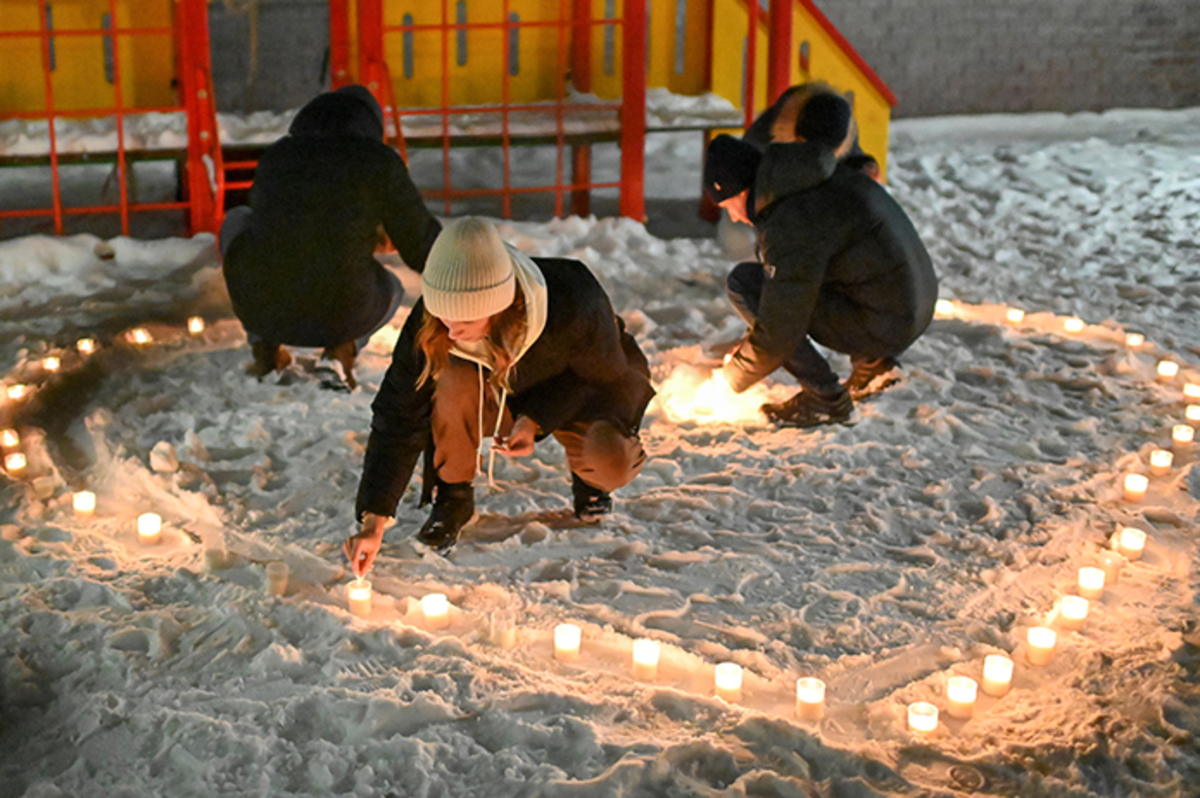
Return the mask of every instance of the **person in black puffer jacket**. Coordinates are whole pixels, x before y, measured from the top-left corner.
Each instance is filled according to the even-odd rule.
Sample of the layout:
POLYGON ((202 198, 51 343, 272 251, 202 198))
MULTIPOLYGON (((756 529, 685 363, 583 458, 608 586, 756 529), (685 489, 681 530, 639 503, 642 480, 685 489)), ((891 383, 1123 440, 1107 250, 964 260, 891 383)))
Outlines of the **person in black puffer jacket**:
MULTIPOLYGON (((739 263, 726 281, 730 300, 752 329, 724 366, 725 379, 739 393, 782 366, 797 379, 803 389, 786 402, 762 408, 769 418, 782 425, 805 426, 848 420, 854 399, 880 388, 879 379, 889 376, 899 355, 931 324, 937 293, 937 280, 928 254, 909 218, 885 189, 859 169, 839 162, 834 148, 824 140, 770 144, 753 177, 754 219, 762 262, 739 263), (812 341, 851 356, 854 370, 844 386, 812 341)), ((838 119, 849 119, 849 106, 832 109, 838 119)))
POLYGON ((637 434, 646 407, 653 395, 647 360, 614 312, 606 293, 583 262, 560 258, 531 258, 504 243, 490 223, 467 217, 448 226, 434 244, 422 280, 422 296, 405 324, 373 408, 373 417, 356 504, 361 530, 346 541, 345 550, 357 576, 369 570, 381 545, 383 529, 409 483, 419 455, 424 454, 423 505, 433 500, 433 512, 416 537, 443 553, 457 542, 459 533, 474 517, 473 486, 484 436, 494 437, 492 451, 518 457, 532 453, 535 441, 552 434, 563 445, 573 480, 575 514, 590 521, 611 510, 611 492, 635 478, 646 458, 637 434))
POLYGON ((365 87, 355 85, 318 96, 297 113, 286 136, 266 149, 258 163, 249 206, 230 210, 220 234, 225 279, 235 312, 247 331, 255 358, 249 373, 260 376, 287 365, 291 358, 280 345, 325 348, 325 357, 342 368, 347 387, 355 387, 352 370, 356 353, 394 314, 403 295, 399 280, 373 257, 382 228, 409 267, 419 272, 441 225, 427 209, 399 154, 383 143, 383 117, 379 104, 365 87))

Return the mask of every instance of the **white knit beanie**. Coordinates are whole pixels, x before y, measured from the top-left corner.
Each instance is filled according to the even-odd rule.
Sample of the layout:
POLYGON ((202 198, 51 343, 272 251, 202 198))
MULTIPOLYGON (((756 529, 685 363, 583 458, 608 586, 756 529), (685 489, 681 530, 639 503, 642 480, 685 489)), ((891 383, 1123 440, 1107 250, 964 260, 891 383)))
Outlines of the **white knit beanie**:
POLYGON ((515 273, 511 258, 499 234, 489 222, 473 217, 466 217, 452 223, 441 232, 430 250, 422 276, 422 292, 426 309, 434 316, 444 321, 473 321, 495 315, 511 305, 515 297, 515 273))

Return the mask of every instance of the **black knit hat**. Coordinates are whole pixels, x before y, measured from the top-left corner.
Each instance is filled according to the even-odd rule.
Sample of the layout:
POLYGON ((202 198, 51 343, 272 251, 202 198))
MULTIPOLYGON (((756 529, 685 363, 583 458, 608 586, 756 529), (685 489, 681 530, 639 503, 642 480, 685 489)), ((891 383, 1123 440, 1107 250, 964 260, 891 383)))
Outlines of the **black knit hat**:
POLYGON ((805 140, 820 143, 835 148, 839 147, 847 137, 852 114, 851 107, 845 99, 834 93, 822 92, 811 97, 802 108, 795 130, 797 135, 805 140))
POLYGON ((756 172, 762 156, 760 151, 748 142, 724 134, 718 136, 709 144, 706 157, 703 180, 705 190, 713 201, 719 203, 744 191, 753 187, 756 172))

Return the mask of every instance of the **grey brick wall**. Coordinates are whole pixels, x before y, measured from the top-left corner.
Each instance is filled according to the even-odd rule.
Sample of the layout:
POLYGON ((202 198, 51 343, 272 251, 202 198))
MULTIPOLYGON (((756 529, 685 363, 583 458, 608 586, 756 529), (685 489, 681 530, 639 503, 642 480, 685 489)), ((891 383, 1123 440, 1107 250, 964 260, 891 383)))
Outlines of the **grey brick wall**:
POLYGON ((816 0, 819 7, 898 96, 895 117, 992 112, 1075 111, 1115 108, 1168 108, 1200 105, 1200 0, 816 0))

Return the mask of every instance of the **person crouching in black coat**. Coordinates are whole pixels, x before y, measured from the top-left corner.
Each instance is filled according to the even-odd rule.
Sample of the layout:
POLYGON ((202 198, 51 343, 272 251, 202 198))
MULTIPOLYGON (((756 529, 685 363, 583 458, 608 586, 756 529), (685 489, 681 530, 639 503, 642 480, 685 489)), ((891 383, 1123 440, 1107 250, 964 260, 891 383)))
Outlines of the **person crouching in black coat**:
POLYGON ((354 387, 353 367, 356 353, 397 312, 403 293, 399 280, 373 257, 381 226, 409 267, 419 272, 441 227, 424 203, 399 154, 383 143, 383 117, 379 104, 366 88, 356 85, 318 96, 298 112, 285 137, 268 147, 258 162, 249 205, 230 210, 220 232, 225 279, 235 312, 245 328, 255 358, 248 371, 258 377, 287 366, 292 357, 280 346, 324 347, 331 387, 354 387))
POLYGON ((751 189, 761 262, 739 263, 726 280, 729 298, 750 327, 749 335, 735 350, 723 369, 730 386, 739 393, 782 366, 800 382, 801 391, 784 403, 763 405, 768 418, 781 425, 806 427, 849 420, 854 400, 881 388, 897 364, 896 358, 926 330, 932 319, 938 284, 929 256, 909 218, 886 190, 859 168, 839 163, 832 142, 844 135, 850 107, 839 97, 825 109, 839 123, 827 139, 770 144, 754 170, 746 168, 754 159, 747 156, 740 167, 705 179, 718 202, 722 193, 751 189), (812 341, 850 356, 854 368, 844 386, 812 341))
POLYGON ((473 480, 479 467, 482 437, 494 436, 493 450, 515 458, 532 453, 535 441, 552 434, 563 445, 572 475, 575 514, 590 521, 611 510, 611 492, 634 479, 646 459, 637 434, 646 407, 653 395, 646 359, 615 313, 604 290, 584 264, 572 259, 530 258, 504 243, 492 224, 468 217, 449 225, 434 243, 422 279, 422 296, 405 325, 376 400, 356 505, 361 530, 346 541, 345 550, 358 576, 369 570, 381 545, 385 518, 393 516, 420 454, 425 453, 423 505, 433 499, 433 511, 416 538, 444 553, 474 516, 473 480))

